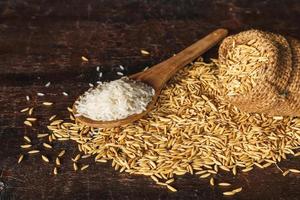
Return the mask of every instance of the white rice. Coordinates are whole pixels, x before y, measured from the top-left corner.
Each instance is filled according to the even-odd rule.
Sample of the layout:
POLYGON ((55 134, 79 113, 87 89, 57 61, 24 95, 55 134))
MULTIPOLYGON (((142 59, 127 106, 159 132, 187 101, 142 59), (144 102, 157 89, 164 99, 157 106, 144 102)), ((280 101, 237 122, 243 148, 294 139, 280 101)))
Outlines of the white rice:
POLYGON ((84 93, 79 100, 75 102, 77 113, 81 115, 94 120, 103 121, 108 121, 122 119, 134 114, 138 114, 146 110, 147 105, 152 101, 152 98, 155 93, 154 89, 150 86, 144 83, 132 80, 127 77, 123 77, 123 78, 113 81, 100 84, 95 88, 91 89, 84 93))

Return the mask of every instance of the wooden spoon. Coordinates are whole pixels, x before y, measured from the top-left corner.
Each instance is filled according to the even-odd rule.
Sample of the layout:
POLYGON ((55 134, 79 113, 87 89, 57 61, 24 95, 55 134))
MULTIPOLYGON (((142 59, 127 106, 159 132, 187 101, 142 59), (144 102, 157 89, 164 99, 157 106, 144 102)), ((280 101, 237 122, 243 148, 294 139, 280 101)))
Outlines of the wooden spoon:
POLYGON ((74 103, 73 107, 73 111, 75 115, 77 120, 81 123, 88 126, 102 128, 111 128, 130 123, 137 120, 141 118, 145 115, 152 109, 153 109, 155 104, 162 89, 170 78, 180 69, 190 63, 208 50, 215 45, 220 41, 227 36, 228 32, 226 29, 217 29, 203 38, 193 44, 174 56, 156 65, 145 71, 134 74, 128 77, 135 80, 141 81, 151 86, 155 89, 155 94, 151 102, 147 106, 146 111, 139 114, 135 114, 123 119, 110 121, 99 121, 93 120, 83 116, 76 116, 77 113, 75 103, 74 103))

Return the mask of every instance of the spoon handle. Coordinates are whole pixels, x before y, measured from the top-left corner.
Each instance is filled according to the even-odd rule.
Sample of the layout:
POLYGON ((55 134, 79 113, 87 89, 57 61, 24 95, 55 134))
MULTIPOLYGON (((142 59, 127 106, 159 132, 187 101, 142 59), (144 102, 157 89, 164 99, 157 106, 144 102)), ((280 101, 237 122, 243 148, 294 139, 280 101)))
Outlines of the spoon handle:
POLYGON ((221 40, 227 36, 228 32, 226 29, 217 29, 203 38, 193 44, 174 56, 152 67, 146 71, 140 74, 137 78, 149 84, 157 90, 161 90, 165 84, 178 70, 190 63, 208 50, 216 44, 221 40))

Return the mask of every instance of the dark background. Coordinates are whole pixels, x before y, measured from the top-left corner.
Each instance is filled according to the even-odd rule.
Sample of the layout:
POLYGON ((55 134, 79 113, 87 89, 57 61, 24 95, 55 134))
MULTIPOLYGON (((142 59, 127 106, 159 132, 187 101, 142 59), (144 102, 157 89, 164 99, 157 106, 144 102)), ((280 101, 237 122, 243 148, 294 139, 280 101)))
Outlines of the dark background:
MULTIPOLYGON (((47 118, 56 113, 61 119, 68 116, 66 107, 71 105, 74 99, 89 87, 87 83, 94 83, 99 79, 95 69, 99 65, 104 76, 101 80, 111 80, 117 78, 118 65, 122 64, 125 68, 125 74, 132 74, 157 63, 169 57, 216 28, 223 27, 228 28, 233 33, 251 28, 257 28, 293 36, 299 38, 300 1, 278 0, 253 1, 247 0, 220 0, 216 1, 192 0, 160 0, 123 1, 119 0, 6 0, 1 0, 0 5, 0 187, 1 199, 146 199, 230 199, 222 195, 223 189, 209 186, 208 180, 201 180, 195 176, 188 175, 176 177, 176 181, 173 185, 178 189, 178 193, 173 193, 162 187, 155 185, 149 178, 116 172, 107 164, 94 164, 92 158, 81 162, 91 164, 88 171, 73 173, 70 158, 78 153, 76 144, 69 142, 54 142, 55 150, 42 152, 52 158, 62 149, 67 149, 59 176, 52 176, 53 164, 46 164, 37 156, 26 157, 20 165, 15 164, 21 152, 19 145, 24 143, 23 135, 25 134, 33 138, 36 133, 46 132, 47 118), (34 116, 40 118, 33 129, 23 126, 24 115, 18 111, 27 106, 35 106, 34 116), (39 106, 43 100, 54 101, 55 105, 51 109, 39 106), (147 57, 140 54, 142 48, 152 53, 147 57), (37 98, 35 92, 44 92, 47 96, 37 98), (43 87, 49 80, 53 84, 48 88, 43 87), (81 56, 87 57, 90 62, 82 62, 81 56), (67 98, 60 94, 65 91, 71 95, 67 98), (29 103, 24 97, 30 95, 32 99, 29 103)), ((235 187, 242 186, 243 191, 231 199, 300 199, 300 175, 290 175, 283 177, 276 165, 264 170, 255 169, 249 173, 240 174, 236 177, 226 174, 217 175, 217 179, 231 182, 235 187)), ((300 158, 293 158, 278 165, 284 170, 290 167, 300 168, 300 158)), ((205 58, 217 56, 215 48, 205 54, 205 58)), ((34 139, 35 147, 41 149, 41 141, 34 139)))

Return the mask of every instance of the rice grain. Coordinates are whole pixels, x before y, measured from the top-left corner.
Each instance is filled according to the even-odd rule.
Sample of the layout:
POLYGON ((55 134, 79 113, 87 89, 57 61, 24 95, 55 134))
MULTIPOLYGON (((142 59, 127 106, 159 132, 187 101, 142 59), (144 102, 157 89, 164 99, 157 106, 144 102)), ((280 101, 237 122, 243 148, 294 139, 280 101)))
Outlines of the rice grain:
POLYGON ((24 156, 25 155, 21 154, 18 160, 18 164, 21 163, 24 157, 24 156))
POLYGON ((46 156, 42 155, 41 156, 43 161, 47 162, 48 164, 49 160, 46 156))

